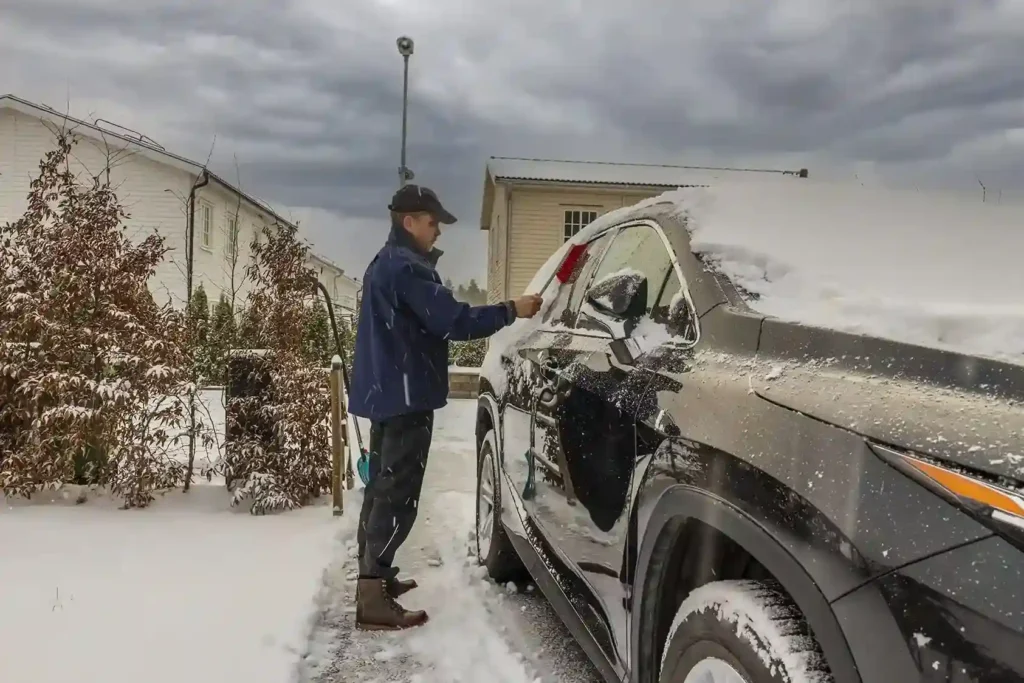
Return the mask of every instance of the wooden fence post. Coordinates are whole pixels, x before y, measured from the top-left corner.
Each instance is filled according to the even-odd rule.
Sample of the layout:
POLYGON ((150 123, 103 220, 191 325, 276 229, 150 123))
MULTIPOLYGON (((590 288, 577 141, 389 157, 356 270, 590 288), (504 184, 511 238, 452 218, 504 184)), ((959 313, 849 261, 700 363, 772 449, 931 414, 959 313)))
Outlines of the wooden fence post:
POLYGON ((342 482, 344 475, 344 461, 345 441, 344 437, 345 423, 342 416, 343 397, 342 362, 337 355, 332 360, 330 375, 331 419, 332 471, 332 498, 333 516, 342 516, 344 509, 343 501, 342 482))
MULTIPOLYGON (((346 376, 339 368, 339 398, 342 426, 342 451, 345 488, 349 490, 353 489, 355 484, 352 455, 353 443, 349 429, 350 417, 353 421, 358 418, 349 415, 347 404, 347 396, 348 388, 344 381, 346 376)), ((339 363, 343 362, 336 356, 339 363)))

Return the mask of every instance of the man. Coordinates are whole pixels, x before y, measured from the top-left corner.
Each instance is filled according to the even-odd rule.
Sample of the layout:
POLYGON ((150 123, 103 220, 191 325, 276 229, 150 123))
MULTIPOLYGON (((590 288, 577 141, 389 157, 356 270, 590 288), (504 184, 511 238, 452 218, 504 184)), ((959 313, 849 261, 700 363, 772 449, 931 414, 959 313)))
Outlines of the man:
POLYGON ((534 317, 543 302, 539 296, 525 296, 502 304, 474 307, 456 301, 435 270, 441 252, 433 247, 440 234, 439 224, 455 224, 456 218, 444 208, 433 190, 408 184, 396 192, 389 207, 392 221, 390 237, 365 272, 349 399, 350 413, 371 420, 369 482, 365 490, 358 531, 359 575, 357 590, 357 628, 369 630, 393 630, 419 626, 428 620, 424 611, 407 611, 394 599, 416 587, 416 581, 397 579, 398 569, 392 565, 395 554, 410 532, 416 515, 432 432, 434 411, 446 405, 448 393, 448 342, 489 337, 518 318, 534 317))

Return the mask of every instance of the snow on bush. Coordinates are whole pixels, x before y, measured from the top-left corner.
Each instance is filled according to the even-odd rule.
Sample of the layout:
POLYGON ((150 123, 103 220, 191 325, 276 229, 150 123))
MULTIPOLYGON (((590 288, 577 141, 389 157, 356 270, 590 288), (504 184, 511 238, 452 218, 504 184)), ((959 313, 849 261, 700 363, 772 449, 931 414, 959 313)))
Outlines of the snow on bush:
POLYGON ((160 397, 177 394, 183 381, 183 320, 170 306, 157 306, 146 284, 167 251, 163 238, 154 234, 134 245, 123 222, 128 217, 105 170, 83 182, 69 170, 75 140, 60 130, 55 148, 40 161, 38 176, 31 180, 27 211, 20 219, 0 227, 0 398, 0 488, 5 494, 27 496, 68 483, 104 485, 125 501, 126 508, 149 504, 154 490, 174 486, 181 480, 182 464, 168 456, 169 430, 182 421, 181 403, 160 397))
POLYGON ((227 406, 227 428, 230 433, 244 422, 261 422, 269 427, 269 438, 264 438, 259 430, 237 429, 238 437, 227 442, 223 462, 223 473, 233 492, 233 506, 251 498, 253 514, 300 507, 330 490, 331 480, 329 401, 326 374, 316 353, 311 352, 305 334, 316 315, 315 273, 304 265, 307 259, 307 248, 298 240, 295 226, 277 225, 274 230, 264 229, 265 239, 252 243, 253 260, 247 271, 254 285, 245 311, 252 341, 268 351, 260 357, 269 377, 269 390, 266 396, 232 397, 227 406))
POLYGON ((486 353, 487 344, 486 339, 473 340, 456 342, 450 342, 450 365, 462 368, 479 368, 483 361, 486 353))

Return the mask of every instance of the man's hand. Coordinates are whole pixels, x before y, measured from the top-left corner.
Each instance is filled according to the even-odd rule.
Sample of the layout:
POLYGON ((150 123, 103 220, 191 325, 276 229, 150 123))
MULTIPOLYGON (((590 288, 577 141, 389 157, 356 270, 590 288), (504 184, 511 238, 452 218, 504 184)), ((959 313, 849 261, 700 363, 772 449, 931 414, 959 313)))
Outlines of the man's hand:
POLYGON ((533 318, 538 312, 543 302, 543 298, 539 295, 534 294, 521 297, 511 300, 515 310, 517 318, 533 318))

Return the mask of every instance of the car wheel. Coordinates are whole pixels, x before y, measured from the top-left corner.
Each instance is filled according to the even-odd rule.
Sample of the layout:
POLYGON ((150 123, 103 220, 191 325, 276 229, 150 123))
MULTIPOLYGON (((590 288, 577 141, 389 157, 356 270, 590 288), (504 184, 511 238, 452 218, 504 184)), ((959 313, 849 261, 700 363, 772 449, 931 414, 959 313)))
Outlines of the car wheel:
POLYGON ((791 600, 775 584, 753 581, 718 581, 696 588, 684 601, 677 612, 664 647, 659 683, 801 683, 808 681, 831 683, 832 679, 819 646, 810 633, 805 621, 791 600))
POLYGON ((523 565, 512 545, 501 520, 501 489, 495 445, 495 431, 491 430, 486 434, 480 447, 477 476, 476 533, 477 556, 479 563, 486 568, 489 576, 496 581, 503 582, 519 578, 523 572, 523 565))

